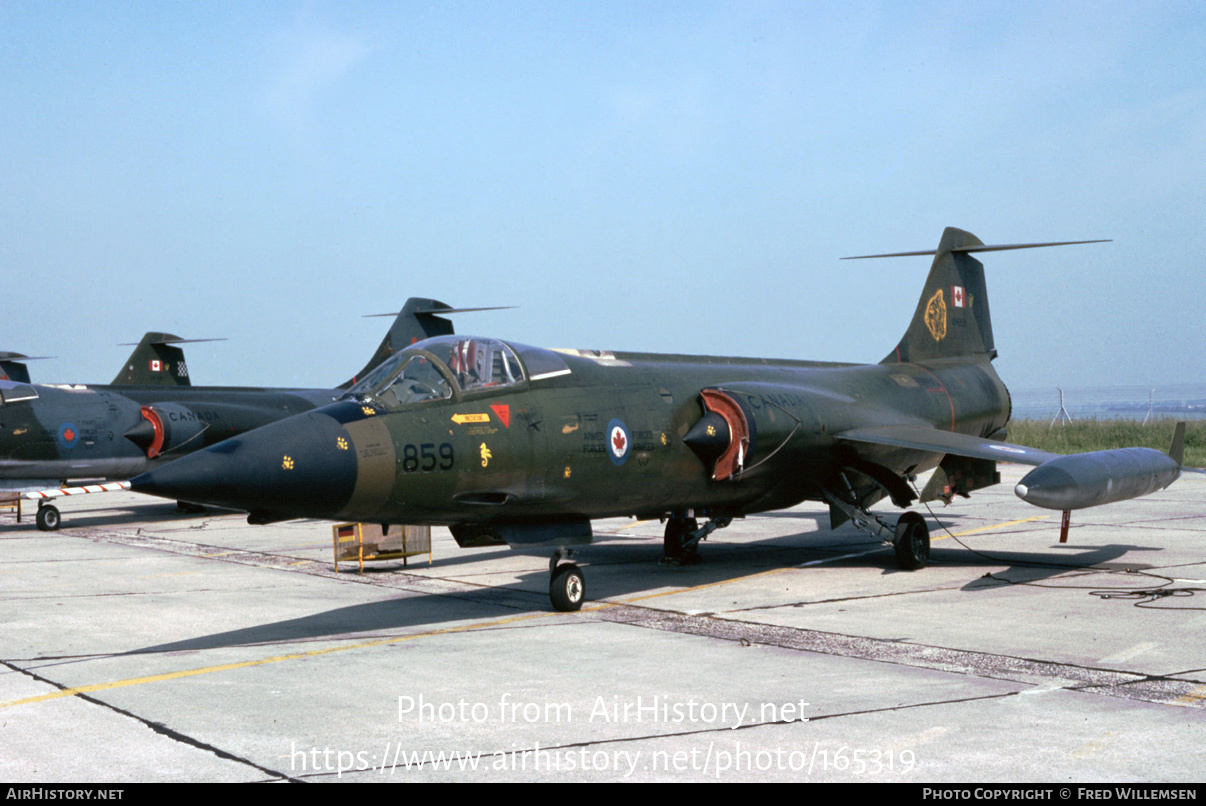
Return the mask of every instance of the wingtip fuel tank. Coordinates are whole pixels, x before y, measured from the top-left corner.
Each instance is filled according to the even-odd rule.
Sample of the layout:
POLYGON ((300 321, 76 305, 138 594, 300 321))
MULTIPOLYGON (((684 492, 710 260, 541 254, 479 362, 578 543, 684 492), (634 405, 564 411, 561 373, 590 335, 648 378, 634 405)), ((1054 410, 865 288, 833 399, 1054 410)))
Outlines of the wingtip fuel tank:
POLYGON ((1180 476, 1181 468, 1179 463, 1159 450, 1135 447, 1067 455, 1047 461, 1027 474, 1015 487, 1016 494, 1027 503, 1044 508, 1067 511, 1138 498, 1168 487, 1180 476))

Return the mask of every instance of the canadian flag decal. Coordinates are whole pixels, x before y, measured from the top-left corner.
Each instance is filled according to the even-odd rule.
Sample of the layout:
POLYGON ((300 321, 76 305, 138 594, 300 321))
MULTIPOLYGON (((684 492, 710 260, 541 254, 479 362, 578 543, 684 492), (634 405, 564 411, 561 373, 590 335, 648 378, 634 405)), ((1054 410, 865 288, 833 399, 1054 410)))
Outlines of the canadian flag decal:
POLYGON ((162 364, 161 360, 149 360, 149 367, 151 372, 158 372, 162 371, 162 364))
POLYGON ((965 296, 964 287, 960 286, 952 286, 952 305, 957 308, 961 308, 965 307, 965 296))

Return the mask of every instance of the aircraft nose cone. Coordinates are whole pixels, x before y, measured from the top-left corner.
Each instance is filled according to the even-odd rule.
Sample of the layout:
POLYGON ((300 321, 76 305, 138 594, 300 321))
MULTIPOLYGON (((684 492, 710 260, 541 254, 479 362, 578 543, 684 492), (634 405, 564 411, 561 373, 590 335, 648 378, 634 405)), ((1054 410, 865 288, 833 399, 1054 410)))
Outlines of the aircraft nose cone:
POLYGON ((707 412, 682 439, 704 463, 712 463, 727 450, 732 440, 731 430, 723 416, 715 412, 707 412))
POLYGON ((343 423, 326 413, 312 411, 274 423, 232 438, 139 475, 131 481, 133 491, 191 502, 249 511, 252 521, 264 522, 299 517, 334 517, 350 500, 357 481, 357 456, 343 423))

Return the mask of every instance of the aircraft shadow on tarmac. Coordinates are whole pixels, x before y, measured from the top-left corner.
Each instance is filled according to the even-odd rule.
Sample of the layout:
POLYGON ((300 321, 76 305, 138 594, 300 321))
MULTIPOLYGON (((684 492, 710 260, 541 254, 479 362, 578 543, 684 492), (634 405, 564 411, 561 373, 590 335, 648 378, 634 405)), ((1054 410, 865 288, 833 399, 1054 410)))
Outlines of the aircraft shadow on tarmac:
MULTIPOLYGON (((890 561, 892 549, 866 537, 849 526, 835 532, 823 529, 734 544, 714 542, 701 547, 701 563, 676 567, 658 566, 662 540, 653 537, 620 539, 604 534, 599 544, 583 547, 577 557, 592 570, 588 604, 674 588, 681 590, 727 582, 820 560, 826 568, 881 570, 881 574, 916 574, 923 582, 926 571, 898 571, 890 561)), ((543 586, 547 584, 547 572, 540 568, 518 573, 519 583, 444 593, 396 594, 394 588, 381 591, 391 598, 337 608, 297 618, 256 625, 133 650, 125 654, 197 651, 241 646, 297 644, 331 640, 367 640, 394 637, 414 629, 477 620, 497 619, 547 607, 543 586)), ((940 569, 966 568, 978 572, 960 590, 969 593, 984 592, 1012 582, 1035 582, 1075 570, 1141 570, 1149 566, 1132 562, 1114 563, 1129 552, 1160 550, 1126 544, 1094 546, 1062 546, 1076 554, 1054 554, 1045 542, 1041 550, 970 550, 958 545, 934 547, 931 562, 940 569), (997 579, 985 579, 978 569, 1005 567, 993 572, 997 579)), ((464 563, 508 556, 509 549, 486 553, 471 552, 464 557, 464 563)), ((474 578, 479 581, 492 572, 485 570, 474 578)), ((449 561, 445 567, 459 566, 461 562, 449 561)), ((406 572, 399 566, 389 570, 406 572)))

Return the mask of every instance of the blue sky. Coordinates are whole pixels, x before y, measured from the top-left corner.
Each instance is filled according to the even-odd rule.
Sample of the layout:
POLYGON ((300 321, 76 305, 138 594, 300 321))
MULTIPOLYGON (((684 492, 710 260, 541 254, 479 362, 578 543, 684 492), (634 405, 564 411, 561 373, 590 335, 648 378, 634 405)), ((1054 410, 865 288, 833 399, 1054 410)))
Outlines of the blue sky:
POLYGON ((387 320, 360 317, 398 309, 409 295, 435 297, 456 306, 520 305, 518 310, 463 315, 458 329, 538 345, 876 362, 896 344, 916 304, 928 259, 838 262, 845 255, 934 248, 945 225, 969 229, 987 243, 1112 238, 1114 243, 985 255, 1001 375, 1013 387, 1206 382, 1206 45, 1206 12, 1201 3, 773 3, 469 2, 409 3, 51 3, 8 0, 0 5, 0 259, 5 299, 0 349, 59 356, 31 367, 36 381, 108 382, 144 330, 231 339, 187 348, 194 384, 328 386, 359 370, 383 334, 387 320))

